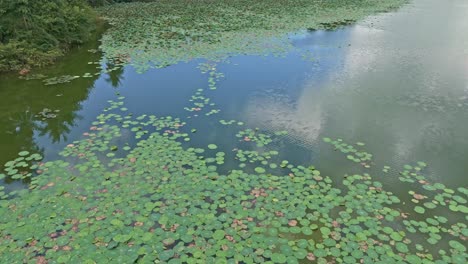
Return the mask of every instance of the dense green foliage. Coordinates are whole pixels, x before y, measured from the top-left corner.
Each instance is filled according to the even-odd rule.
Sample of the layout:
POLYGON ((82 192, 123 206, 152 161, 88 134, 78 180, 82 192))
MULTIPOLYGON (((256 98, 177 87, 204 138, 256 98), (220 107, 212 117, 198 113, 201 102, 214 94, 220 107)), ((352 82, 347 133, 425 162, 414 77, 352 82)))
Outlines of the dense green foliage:
MULTIPOLYGON (((132 2, 136 2, 139 0, 87 0, 87 1, 91 6, 95 7, 102 6, 110 4, 119 3, 132 2)), ((140 0, 141 2, 145 2, 144 0, 140 0)))
POLYGON ((50 63, 73 45, 82 43, 88 39, 90 32, 95 28, 95 13, 89 6, 85 0, 4 0, 0 2, 0 71, 18 70, 25 67, 36 66, 42 66, 50 63))

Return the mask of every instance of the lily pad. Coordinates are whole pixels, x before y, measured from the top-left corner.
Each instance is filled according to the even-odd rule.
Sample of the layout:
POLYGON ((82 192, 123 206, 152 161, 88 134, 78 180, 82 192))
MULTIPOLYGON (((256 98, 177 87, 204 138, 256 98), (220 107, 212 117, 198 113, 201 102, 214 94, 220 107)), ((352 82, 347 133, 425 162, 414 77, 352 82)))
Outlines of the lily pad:
POLYGON ((266 172, 264 168, 260 167, 256 167, 255 170, 255 172, 260 173, 265 173, 266 172))
POLYGON ((217 145, 213 144, 209 144, 208 147, 208 148, 212 150, 217 149, 217 145))

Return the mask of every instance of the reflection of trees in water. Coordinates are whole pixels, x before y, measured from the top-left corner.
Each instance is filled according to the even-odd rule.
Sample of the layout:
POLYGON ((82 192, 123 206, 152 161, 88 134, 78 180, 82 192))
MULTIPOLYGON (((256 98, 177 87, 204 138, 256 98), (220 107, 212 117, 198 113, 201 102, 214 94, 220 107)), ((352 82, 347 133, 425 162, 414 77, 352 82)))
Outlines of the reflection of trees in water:
POLYGON ((38 132, 40 136, 48 135, 52 140, 52 142, 59 142, 63 139, 66 139, 66 135, 75 124, 75 120, 78 118, 77 111, 81 110, 81 102, 87 99, 88 95, 92 88, 95 79, 88 79, 84 82, 81 80, 65 85, 71 87, 37 87, 40 83, 26 83, 19 87, 15 87, 16 91, 21 94, 21 97, 13 97, 8 94, 3 95, 0 91, 0 95, 6 101, 6 105, 2 104, 0 115, 0 122, 3 134, 1 139, 2 145, 17 145, 17 149, 24 149, 26 150, 35 149, 31 146, 26 145, 23 143, 35 141, 29 140, 25 137, 34 137, 34 132, 38 132), (37 114, 45 109, 58 110, 55 118, 44 118, 37 114))
MULTIPOLYGON (((66 142, 68 140, 67 136, 71 131, 72 128, 75 124, 75 120, 82 118, 75 112, 67 112, 69 113, 59 114, 56 118, 43 121, 38 123, 37 130, 39 132, 39 136, 43 136, 47 135, 53 143, 63 142, 62 141, 66 142)), ((76 111, 81 110, 77 109, 76 111)))
MULTIPOLYGON (((81 103, 87 99, 99 75, 95 75, 91 78, 80 78, 66 84, 46 86, 39 80, 20 80, 15 76, 2 76, 0 80, 2 84, 0 91, 0 150, 0 170, 4 163, 15 158, 18 152, 25 150, 41 154, 45 152, 38 147, 35 137, 48 137, 51 143, 63 142, 68 140, 67 136, 80 118, 78 113, 82 108, 81 103), (59 110, 54 118, 45 118, 38 114, 46 108, 52 111, 59 110)), ((65 74, 82 74, 86 72, 96 72, 95 65, 88 65, 88 61, 98 61, 101 55, 88 52, 89 47, 84 47, 68 58, 47 71, 47 76, 59 76, 65 74), (70 69, 70 63, 76 64, 70 69)), ((114 79, 118 81, 118 73, 114 73, 114 79)))
MULTIPOLYGON (((14 154, 15 154, 23 150, 27 150, 31 152, 42 154, 44 149, 40 149, 34 141, 34 131, 39 128, 35 120, 36 119, 35 115, 30 108, 27 108, 22 111, 15 112, 7 115, 2 111, 0 115, 0 129, 1 127, 0 136, 1 148, 2 152, 0 154, 0 168, 3 168, 3 166, 7 161, 15 158, 14 154)), ((7 177, 4 181, 8 183, 12 182, 13 180, 7 177)))
POLYGON ((39 83, 25 83, 20 86, 15 86, 15 91, 21 94, 21 97, 9 96, 10 94, 0 92, 0 98, 6 101, 0 108, 0 142, 2 146, 2 153, 0 153, 0 159, 1 167, 6 162, 15 158, 18 152, 25 150, 43 155, 44 151, 38 147, 35 136, 48 136, 51 142, 55 143, 67 140, 67 136, 70 131, 79 117, 77 113, 81 108, 81 102, 86 99, 93 86, 94 80, 89 79, 84 83, 69 84, 75 86, 72 88, 60 88, 44 87, 38 88, 39 83), (45 108, 56 110, 60 110, 55 118, 44 119, 37 114, 45 108), (57 97, 61 89, 63 96, 57 97))
MULTIPOLYGON (((120 86, 121 82, 123 79, 123 77, 124 67, 119 67, 114 70, 113 70, 108 73, 108 77, 104 80, 109 83, 115 88, 119 86, 120 86)), ((109 63, 106 65, 107 69, 111 69, 115 67, 115 65, 109 63)))

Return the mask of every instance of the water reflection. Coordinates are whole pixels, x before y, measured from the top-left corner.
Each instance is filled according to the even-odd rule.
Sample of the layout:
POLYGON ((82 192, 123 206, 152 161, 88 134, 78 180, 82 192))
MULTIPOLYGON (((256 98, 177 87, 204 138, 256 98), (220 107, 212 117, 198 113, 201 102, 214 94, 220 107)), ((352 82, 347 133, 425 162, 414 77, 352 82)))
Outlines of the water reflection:
MULTIPOLYGON (((368 142, 367 148, 374 154, 378 162, 397 168, 407 162, 423 160, 432 165, 431 178, 450 184, 460 184, 468 168, 466 157, 468 150, 468 139, 465 135, 468 128, 468 88, 468 35, 459 33, 468 31, 466 20, 467 6, 461 0, 444 3, 434 0, 418 0, 396 13, 385 14, 370 18, 358 24, 335 31, 305 31, 288 37, 296 49, 283 57, 265 56, 236 56, 217 67, 226 77, 219 81, 217 91, 208 91, 208 76, 201 74, 197 66, 201 60, 183 63, 139 74, 130 66, 91 78, 81 78, 65 85, 45 86, 39 81, 24 82, 7 76, 0 79, 0 143, 3 151, 0 155, 0 164, 14 157, 22 149, 42 152, 53 159, 66 143, 80 138, 107 103, 118 94, 126 97, 126 107, 135 115, 142 114, 169 115, 185 118, 199 131, 206 130, 210 132, 196 134, 190 144, 201 146, 217 141, 220 147, 232 149, 238 142, 234 135, 240 127, 219 128, 219 119, 245 121, 248 126, 273 131, 288 130, 293 143, 280 146, 291 162, 320 164, 329 175, 341 176, 348 171, 342 159, 336 159, 336 154, 326 151, 331 147, 321 144, 321 137, 340 137, 352 142, 361 141, 368 142), (221 112, 213 117, 194 117, 183 108, 190 105, 190 98, 199 88, 205 88, 206 95, 221 112), (45 108, 61 110, 56 118, 43 120, 35 115, 45 108), (231 132, 234 137, 225 136, 231 132)), ((89 52, 84 48, 69 56, 56 67, 48 70, 47 75, 80 74, 97 72, 95 63, 101 55, 89 52)), ((386 182, 396 181, 398 175, 386 175, 386 182)))
MULTIPOLYGON (((276 130, 286 128, 296 140, 320 153, 314 162, 329 165, 328 171, 336 175, 346 171, 329 162, 330 157, 316 139, 327 136, 343 138, 351 142, 362 141, 369 143, 367 147, 382 162, 397 168, 409 162, 423 160, 431 164, 430 179, 455 186, 463 183, 468 167, 468 140, 465 135, 468 130, 468 123, 461 120, 468 120, 468 84, 467 59, 468 35, 459 33, 467 31, 467 6, 462 0, 448 3, 437 1, 416 1, 398 12, 376 16, 337 32, 308 32, 291 38, 296 47, 315 53, 320 64, 312 69, 305 69, 307 76, 302 82, 300 91, 292 97, 289 90, 270 93, 266 92, 251 98, 245 112, 251 123, 264 129, 276 130)), ((398 174, 391 175, 386 181, 391 182, 397 181, 398 174)))
MULTIPOLYGON (((10 75, 2 75, 0 81, 0 142, 1 148, 0 161, 1 167, 7 161, 15 158, 17 153, 23 150, 43 154, 47 145, 40 144, 40 138, 46 138, 51 143, 68 142, 68 136, 81 118, 82 102, 88 99, 89 94, 94 87, 94 83, 100 76, 94 75, 90 78, 78 78, 71 83, 47 86, 40 80, 32 80, 26 81, 18 79, 17 74, 10 75)), ((101 54, 90 53, 87 49, 98 45, 96 40, 73 52, 57 64, 43 72, 49 76, 59 76, 67 74, 83 74, 87 72, 97 72, 96 66, 87 62, 99 61, 101 54)))
POLYGON ((467 5, 462 1, 441 2, 437 1, 417 1, 397 13, 377 16, 352 27, 350 35, 350 45, 346 52, 343 71, 336 71, 325 86, 323 98, 327 101, 323 110, 326 115, 323 134, 370 142, 369 147, 385 161, 400 165, 420 159, 428 161, 432 168, 431 179, 455 185, 464 179, 468 166, 467 160, 468 142, 465 135, 468 130, 468 124, 461 120, 468 120, 468 104, 466 91, 468 76, 466 69, 466 45, 468 38, 467 34, 458 34, 467 29, 467 5))
POLYGON ((107 78, 105 78, 106 82, 108 82, 112 87, 116 88, 122 85, 124 79, 123 79, 125 67, 120 67, 113 64, 107 63, 106 65, 106 69, 115 69, 108 73, 107 78))
POLYGON ((323 118, 323 105, 327 103, 323 89, 326 89, 332 75, 340 74, 343 70, 345 57, 349 44, 349 38, 352 32, 350 27, 332 31, 304 31, 290 36, 291 43, 297 50, 283 60, 276 62, 283 64, 285 60, 289 60, 300 66, 295 68, 299 73, 303 71, 304 75, 297 87, 286 86, 281 89, 271 89, 261 92, 249 99, 246 111, 249 123, 272 131, 289 130, 289 136, 295 141, 305 146, 313 147, 321 133, 323 118), (310 62, 302 65, 296 62, 304 59, 310 62), (310 54, 311 58, 304 58, 304 54, 310 54))

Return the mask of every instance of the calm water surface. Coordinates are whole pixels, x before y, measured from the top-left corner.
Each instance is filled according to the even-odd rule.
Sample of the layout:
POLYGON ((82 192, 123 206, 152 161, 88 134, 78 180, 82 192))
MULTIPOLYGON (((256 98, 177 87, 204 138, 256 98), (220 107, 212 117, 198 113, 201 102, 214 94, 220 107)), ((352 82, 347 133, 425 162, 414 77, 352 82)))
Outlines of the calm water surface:
MULTIPOLYGON (((82 133, 88 130, 97 115, 108 105, 107 101, 126 95, 126 107, 135 114, 169 115, 186 118, 191 126, 210 132, 195 134, 190 144, 200 146, 215 142, 228 151, 240 144, 235 136, 240 127, 219 125, 219 119, 244 121, 247 126, 265 131, 288 130, 288 139, 275 143, 283 158, 301 164, 314 164, 328 176, 339 178, 356 166, 321 141, 323 137, 341 138, 349 142, 365 141, 368 152, 373 153, 376 164, 387 165, 397 169, 405 164, 421 160, 429 164, 428 179, 454 187, 467 186, 468 158, 468 36, 468 2, 463 0, 449 1, 417 0, 394 13, 381 14, 354 25, 334 31, 302 31, 289 37, 295 49, 283 57, 267 56, 235 56, 216 67, 225 75, 218 84, 218 89, 206 93, 222 112, 209 117, 202 115, 196 117, 182 108, 190 106, 189 99, 198 88, 207 88, 207 75, 201 74, 197 67, 201 60, 178 64, 162 69, 154 69, 139 75, 131 65, 113 72, 74 80, 70 83, 46 86, 39 80, 22 81, 15 75, 0 76, 0 165, 13 158, 22 150, 42 153, 46 160, 56 158, 59 151, 70 142, 81 138, 82 133), (44 120, 36 115, 45 108, 59 111, 56 118, 44 120)), ((87 63, 101 60, 101 54, 87 51, 98 46, 97 40, 75 51, 53 67, 39 72, 48 76, 75 75, 98 72, 96 65, 87 63)), ((374 169, 377 177, 395 191, 399 190, 398 169, 384 175, 379 167, 374 169)), ((18 188, 23 184, 6 179, 9 188, 18 188)))

